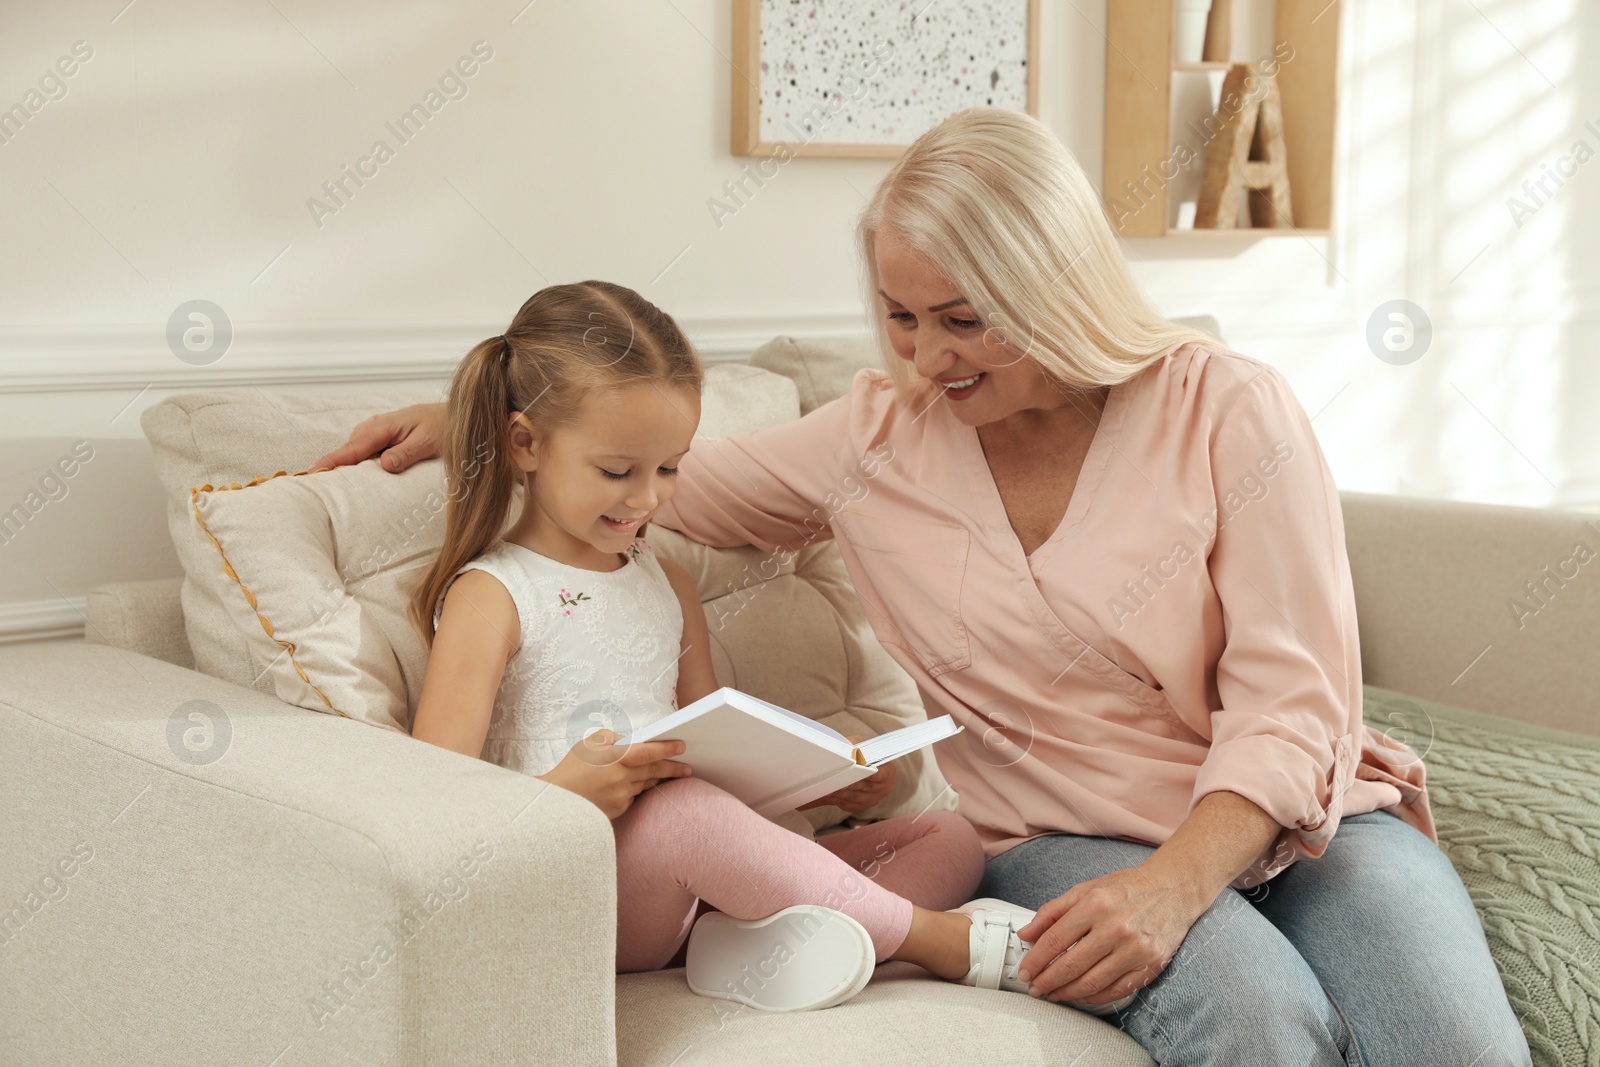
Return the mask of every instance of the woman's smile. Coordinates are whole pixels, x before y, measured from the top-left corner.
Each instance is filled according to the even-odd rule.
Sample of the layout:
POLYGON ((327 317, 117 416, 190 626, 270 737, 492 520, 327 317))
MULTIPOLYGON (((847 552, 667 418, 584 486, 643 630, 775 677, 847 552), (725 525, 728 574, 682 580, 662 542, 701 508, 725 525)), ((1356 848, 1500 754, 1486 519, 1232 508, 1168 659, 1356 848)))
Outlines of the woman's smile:
POLYGON ((946 397, 952 400, 962 400, 972 395, 986 376, 985 371, 969 377, 957 379, 938 378, 933 380, 944 388, 946 397))

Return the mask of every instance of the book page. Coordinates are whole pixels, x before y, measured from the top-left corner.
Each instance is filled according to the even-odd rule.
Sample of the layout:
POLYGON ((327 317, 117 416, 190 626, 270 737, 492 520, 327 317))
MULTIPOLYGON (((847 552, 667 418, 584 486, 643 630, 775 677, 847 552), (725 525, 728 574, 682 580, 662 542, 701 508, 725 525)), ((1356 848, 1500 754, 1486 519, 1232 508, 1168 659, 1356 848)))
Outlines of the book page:
POLYGON ((864 741, 858 747, 869 765, 876 767, 961 732, 965 729, 955 724, 949 715, 942 715, 935 719, 905 727, 864 741))
POLYGON ((798 722, 804 726, 817 731, 845 745, 851 744, 846 736, 818 721, 760 699, 751 695, 735 690, 731 690, 741 697, 754 702, 778 714, 789 718, 798 722))

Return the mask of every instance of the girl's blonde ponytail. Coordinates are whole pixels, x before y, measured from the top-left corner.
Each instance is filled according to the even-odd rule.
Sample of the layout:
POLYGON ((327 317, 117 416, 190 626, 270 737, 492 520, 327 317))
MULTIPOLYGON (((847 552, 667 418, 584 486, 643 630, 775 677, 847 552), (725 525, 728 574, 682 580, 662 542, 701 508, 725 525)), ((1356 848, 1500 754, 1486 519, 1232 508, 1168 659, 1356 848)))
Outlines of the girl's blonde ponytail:
POLYGON ((431 645, 434 611, 450 578, 465 564, 489 548, 505 527, 516 482, 516 470, 502 446, 508 427, 504 414, 508 409, 506 366, 509 342, 502 336, 479 342, 461 362, 453 377, 449 397, 448 429, 441 449, 446 475, 446 532, 440 553, 412 595, 410 616, 431 645))

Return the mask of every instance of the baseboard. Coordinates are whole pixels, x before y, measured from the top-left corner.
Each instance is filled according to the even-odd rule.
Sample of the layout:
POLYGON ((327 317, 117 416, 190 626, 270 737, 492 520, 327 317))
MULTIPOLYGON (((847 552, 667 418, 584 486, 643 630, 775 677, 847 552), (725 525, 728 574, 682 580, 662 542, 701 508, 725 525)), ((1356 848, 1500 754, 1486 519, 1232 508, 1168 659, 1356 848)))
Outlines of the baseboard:
MULTIPOLYGON (((409 380, 448 377, 464 353, 475 343, 502 330, 504 322, 344 323, 239 323, 233 325, 233 339, 226 352, 214 362, 200 367, 178 359, 168 347, 163 324, 91 326, 59 325, 0 328, 0 394, 155 388, 221 387, 324 382, 409 380)), ((676 319, 706 362, 737 362, 777 335, 830 336, 867 336, 867 325, 859 313, 809 315, 723 316, 676 319)))
POLYGON ((86 597, 57 597, 45 600, 0 603, 0 646, 35 641, 82 638, 85 632, 86 597))

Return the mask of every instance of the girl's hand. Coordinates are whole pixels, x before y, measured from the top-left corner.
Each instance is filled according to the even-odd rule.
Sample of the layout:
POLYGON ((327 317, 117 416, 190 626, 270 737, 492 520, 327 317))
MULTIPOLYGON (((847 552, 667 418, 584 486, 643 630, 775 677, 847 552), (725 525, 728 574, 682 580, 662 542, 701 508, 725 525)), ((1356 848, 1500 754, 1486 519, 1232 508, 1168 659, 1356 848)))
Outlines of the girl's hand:
MULTIPOLYGON (((880 768, 874 775, 801 806, 798 811, 826 805, 834 805, 851 814, 867 809, 883 801, 891 792, 896 776, 895 764, 889 763, 880 768)), ((848 739, 853 743, 860 743, 864 738, 852 735, 848 739)))
POLYGON ((587 798, 613 820, 625 813, 639 793, 665 779, 688 776, 693 772, 691 766, 666 758, 682 754, 686 746, 683 741, 665 740, 617 746, 618 733, 601 728, 573 746, 558 764, 539 778, 587 798))
POLYGON ((1192 886, 1165 873, 1165 868, 1154 869, 1139 865, 1080 883, 1039 909, 1033 921, 1017 932, 1022 939, 1036 942, 1022 959, 1018 975, 1031 980, 1029 994, 1055 1001, 1085 1001, 1096 1006, 1109 1003, 1142 988, 1163 972, 1188 932, 1211 902, 1200 903, 1192 886))
POLYGON ((311 469, 329 468, 360 462, 381 452, 381 466, 395 474, 419 462, 439 455, 448 420, 446 403, 428 403, 371 416, 354 427, 347 443, 316 461, 311 469))

